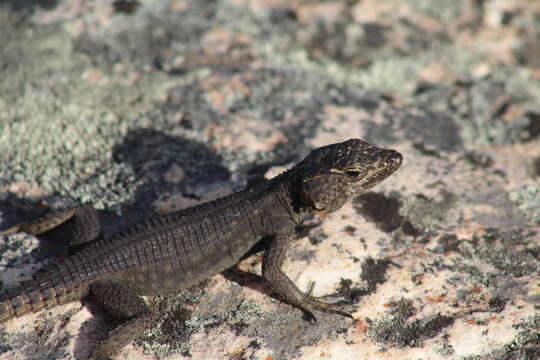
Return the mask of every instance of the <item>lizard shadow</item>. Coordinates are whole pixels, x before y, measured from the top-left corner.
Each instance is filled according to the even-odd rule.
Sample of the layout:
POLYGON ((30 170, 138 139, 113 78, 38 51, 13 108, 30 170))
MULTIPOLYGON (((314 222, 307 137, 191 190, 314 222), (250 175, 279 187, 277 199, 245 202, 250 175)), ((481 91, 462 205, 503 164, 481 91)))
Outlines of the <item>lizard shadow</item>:
POLYGON ((171 204, 164 210, 171 211, 178 210, 177 206, 174 201, 168 201, 168 198, 181 196, 186 202, 191 201, 195 203, 201 200, 210 189, 215 189, 217 183, 231 188, 235 186, 230 181, 230 172, 224 165, 224 159, 205 145, 201 143, 178 136, 169 135, 155 130, 143 128, 136 128, 129 131, 121 142, 113 147, 113 160, 129 167, 134 176, 135 184, 126 184, 137 186, 133 200, 129 207, 129 222, 139 222, 149 216, 149 209, 156 200, 171 204))

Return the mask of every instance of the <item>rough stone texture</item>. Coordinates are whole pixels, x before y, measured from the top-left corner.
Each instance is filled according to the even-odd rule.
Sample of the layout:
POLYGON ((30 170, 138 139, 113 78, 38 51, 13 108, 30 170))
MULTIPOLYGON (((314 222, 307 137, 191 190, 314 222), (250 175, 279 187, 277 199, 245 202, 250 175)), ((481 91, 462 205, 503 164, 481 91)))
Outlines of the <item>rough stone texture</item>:
MULTIPOLYGON (((339 293, 347 299, 357 322, 321 313, 315 326, 306 322, 301 312, 274 299, 260 277, 260 256, 249 257, 236 267, 181 295, 148 301, 163 313, 160 323, 118 358, 205 359, 540 359, 540 63, 540 3, 525 0, 447 1, 277 1, 259 0, 185 1, 179 0, 111 1, 12 0, 0 2, 0 197, 59 207, 73 200, 91 202, 100 209, 109 233, 152 214, 186 207, 230 193, 255 175, 273 176, 302 157, 312 148, 354 137, 399 150, 406 157, 402 168, 387 181, 331 216, 310 219, 290 252, 285 270, 303 290, 316 280, 315 294, 339 293)), ((89 349, 107 329, 107 319, 95 308, 74 303, 15 320, 0 329, 0 359, 85 359, 89 349)), ((63 250, 62 239, 38 239, 19 233, 0 238, 0 282, 11 287, 63 250)), ((20 212, 0 204, 0 225, 4 230, 17 221, 20 212)))

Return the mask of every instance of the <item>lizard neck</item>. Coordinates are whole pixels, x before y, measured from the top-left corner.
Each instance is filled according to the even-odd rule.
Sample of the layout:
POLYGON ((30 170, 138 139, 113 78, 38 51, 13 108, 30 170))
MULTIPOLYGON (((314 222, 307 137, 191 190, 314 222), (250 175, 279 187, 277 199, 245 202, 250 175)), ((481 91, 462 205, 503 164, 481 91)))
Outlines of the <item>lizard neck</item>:
POLYGON ((265 216, 275 219, 279 222, 288 221, 298 225, 308 215, 312 213, 308 208, 303 207, 298 182, 295 176, 287 172, 267 182, 265 189, 261 192, 265 193, 262 202, 265 216))

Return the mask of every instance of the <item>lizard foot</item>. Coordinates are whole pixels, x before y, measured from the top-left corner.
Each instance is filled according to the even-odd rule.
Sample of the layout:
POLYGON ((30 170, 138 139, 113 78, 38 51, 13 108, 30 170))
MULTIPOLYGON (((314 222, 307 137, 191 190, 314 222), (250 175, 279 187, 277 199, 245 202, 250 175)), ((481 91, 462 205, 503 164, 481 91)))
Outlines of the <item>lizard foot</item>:
POLYGON ((351 313, 347 312, 342 309, 342 304, 338 303, 329 303, 318 300, 327 296, 316 297, 312 296, 315 283, 314 281, 309 284, 308 292, 305 295, 304 299, 302 299, 301 306, 303 310, 307 313, 309 321, 312 322, 316 322, 316 319, 312 312, 314 310, 323 312, 332 313, 338 314, 348 318, 354 319, 351 313))

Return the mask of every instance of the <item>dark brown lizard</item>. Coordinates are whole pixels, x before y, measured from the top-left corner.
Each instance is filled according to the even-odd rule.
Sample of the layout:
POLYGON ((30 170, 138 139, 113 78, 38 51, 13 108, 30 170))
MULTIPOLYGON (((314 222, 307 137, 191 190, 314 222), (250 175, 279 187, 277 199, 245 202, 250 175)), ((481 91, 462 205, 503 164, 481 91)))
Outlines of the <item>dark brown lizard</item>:
POLYGON ((379 148, 361 140, 353 139, 344 142, 330 145, 313 150, 307 157, 293 168, 270 180, 258 182, 228 196, 190 208, 150 219, 107 238, 103 237, 96 211, 90 205, 52 212, 46 218, 21 224, 13 229, 39 235, 58 225, 73 238, 71 243, 83 247, 71 256, 56 260, 16 288, 8 289, 0 295, 0 322, 57 305, 88 298, 101 306, 114 317, 123 322, 93 349, 91 359, 108 359, 154 322, 156 315, 139 296, 173 293, 198 283, 234 265, 263 237, 269 237, 270 241, 264 255, 262 275, 281 299, 313 316, 314 311, 330 312, 353 318, 336 304, 325 303, 301 291, 281 269, 290 242, 295 236, 295 227, 309 214, 334 212, 355 196, 381 182, 399 168, 403 157, 396 151, 379 148))

